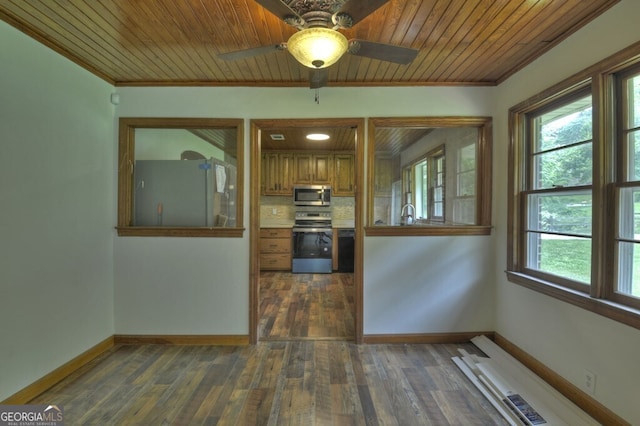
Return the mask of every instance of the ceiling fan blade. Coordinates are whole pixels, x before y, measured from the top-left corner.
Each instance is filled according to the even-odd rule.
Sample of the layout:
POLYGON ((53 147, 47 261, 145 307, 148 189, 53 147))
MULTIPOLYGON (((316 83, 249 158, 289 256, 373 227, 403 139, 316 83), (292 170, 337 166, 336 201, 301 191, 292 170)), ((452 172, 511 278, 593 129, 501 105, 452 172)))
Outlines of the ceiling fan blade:
POLYGON ((323 87, 327 85, 328 77, 328 72, 327 68, 323 68, 319 69, 310 69, 309 72, 310 89, 317 89, 323 87))
POLYGON ((386 44, 354 39, 349 41, 349 47, 348 52, 354 55, 406 65, 413 61, 417 55, 418 51, 417 49, 403 47, 401 46, 386 44))
POLYGON ((371 14, 380 7, 390 0, 351 0, 346 2, 340 10, 340 13, 345 13, 351 17, 353 21, 352 24, 354 25, 365 18, 371 14))
POLYGON ((217 55, 220 59, 233 61, 234 60, 249 58, 262 55, 281 50, 286 50, 286 43, 282 43, 277 45, 272 45, 253 48, 230 52, 217 55))
POLYGON ((287 22, 286 17, 294 17, 299 18, 296 12, 295 12, 287 5, 283 1, 279 0, 254 0, 259 4, 266 9, 283 21, 287 22))

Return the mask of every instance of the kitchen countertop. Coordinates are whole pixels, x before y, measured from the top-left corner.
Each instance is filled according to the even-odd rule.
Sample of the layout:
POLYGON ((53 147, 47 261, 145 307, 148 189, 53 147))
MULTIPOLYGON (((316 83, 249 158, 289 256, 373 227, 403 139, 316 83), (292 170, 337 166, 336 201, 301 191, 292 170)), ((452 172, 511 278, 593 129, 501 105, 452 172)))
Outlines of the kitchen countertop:
MULTIPOLYGON (((293 228, 294 220, 284 220, 282 219, 270 220, 261 220, 260 225, 261 228, 293 228)), ((354 228, 354 220, 332 220, 332 228, 354 228)))

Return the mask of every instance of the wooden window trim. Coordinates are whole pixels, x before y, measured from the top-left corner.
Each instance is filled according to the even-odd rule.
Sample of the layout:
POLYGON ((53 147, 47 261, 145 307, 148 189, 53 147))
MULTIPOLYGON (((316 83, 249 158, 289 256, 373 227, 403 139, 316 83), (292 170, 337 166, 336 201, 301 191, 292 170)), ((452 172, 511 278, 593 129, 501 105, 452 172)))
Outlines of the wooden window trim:
POLYGON ((182 118, 159 118, 121 117, 119 121, 118 188, 118 212, 116 229, 119 236, 155 237, 159 236, 170 237, 231 237, 238 238, 243 237, 244 232, 243 221, 243 201, 244 157, 243 153, 244 143, 244 120, 240 119, 182 118), (237 131, 237 178, 236 182, 238 194, 236 202, 237 214, 237 226, 228 228, 220 227, 152 227, 132 226, 133 177, 131 171, 135 157, 135 144, 134 137, 136 128, 169 129, 207 128, 208 127, 235 127, 237 131))

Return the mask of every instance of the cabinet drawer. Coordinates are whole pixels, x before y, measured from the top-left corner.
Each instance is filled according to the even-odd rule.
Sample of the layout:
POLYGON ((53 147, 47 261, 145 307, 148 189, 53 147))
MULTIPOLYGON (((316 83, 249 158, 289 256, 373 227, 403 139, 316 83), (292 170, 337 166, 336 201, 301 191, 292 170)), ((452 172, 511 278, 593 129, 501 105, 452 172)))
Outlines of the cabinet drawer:
POLYGON ((274 239, 261 239, 260 244, 260 253, 290 253, 291 249, 291 239, 274 239))
POLYGON ((291 258, 289 254, 260 254, 260 269, 265 270, 287 270, 291 269, 291 258))
POLYGON ((291 229, 287 228, 260 228, 260 238, 282 238, 291 239, 291 229))

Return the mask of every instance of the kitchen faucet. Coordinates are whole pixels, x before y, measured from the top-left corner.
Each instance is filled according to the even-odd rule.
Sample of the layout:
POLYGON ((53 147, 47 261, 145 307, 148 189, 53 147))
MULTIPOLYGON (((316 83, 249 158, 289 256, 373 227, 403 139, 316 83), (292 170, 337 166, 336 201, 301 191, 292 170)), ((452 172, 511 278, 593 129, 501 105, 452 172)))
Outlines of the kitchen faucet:
POLYGON ((406 196, 406 203, 402 206, 401 211, 401 225, 411 225, 415 223, 415 218, 416 210, 415 206, 411 202, 411 193, 407 191, 406 196))

